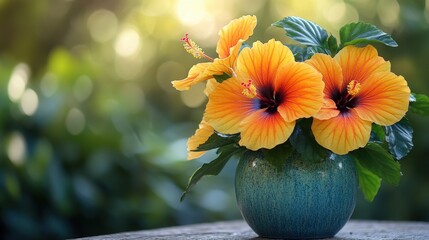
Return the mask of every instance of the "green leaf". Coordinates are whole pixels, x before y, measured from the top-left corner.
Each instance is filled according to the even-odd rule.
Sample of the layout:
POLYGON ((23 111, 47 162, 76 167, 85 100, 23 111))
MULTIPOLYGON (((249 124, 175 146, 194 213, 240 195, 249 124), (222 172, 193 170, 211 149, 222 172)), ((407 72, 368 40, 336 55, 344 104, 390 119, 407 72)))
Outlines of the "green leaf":
POLYGON ((191 189, 202 177, 207 175, 211 175, 215 176, 219 174, 231 157, 235 154, 244 151, 244 149, 242 148, 238 148, 232 145, 231 146, 225 147, 218 157, 209 163, 207 163, 203 164, 200 168, 196 170, 189 180, 188 184, 179 201, 183 201, 184 197, 188 194, 191 189))
POLYGON ((224 146, 238 142, 240 138, 239 134, 228 135, 215 132, 208 138, 206 142, 198 146, 196 150, 193 151, 206 151, 224 146))
POLYGON ((384 142, 385 140, 385 129, 382 127, 374 123, 373 123, 369 142, 384 142))
POLYGON ((262 152, 266 160, 278 169, 281 170, 286 162, 289 156, 291 156, 293 152, 292 148, 288 142, 278 145, 272 149, 262 149, 262 152))
POLYGON ((311 119, 301 119, 296 125, 293 133, 290 138, 291 145, 295 148, 298 153, 302 155, 304 159, 311 161, 323 161, 329 153, 326 149, 320 146, 316 141, 311 131, 311 119))
POLYGON ((355 163, 358 175, 359 186, 366 200, 370 201, 372 202, 375 196, 376 196, 381 185, 381 178, 374 174, 370 171, 362 166, 357 159, 356 161, 355 159, 355 163))
POLYGON ((364 44, 377 43, 381 43, 387 46, 393 47, 397 47, 398 45, 391 37, 391 36, 379 29, 375 26, 370 24, 361 22, 356 22, 358 23, 353 23, 347 24, 342 27, 339 32, 340 36, 341 47, 349 45, 364 44))
POLYGON ((301 62, 305 61, 304 54, 304 50, 306 54, 306 52, 305 48, 297 45, 286 45, 291 51, 293 54, 296 62, 301 62))
POLYGON ((213 76, 217 82, 221 83, 226 80, 232 77, 228 74, 226 73, 221 74, 223 75, 213 75, 213 76))
POLYGON ((385 127, 386 133, 386 140, 388 144, 390 152, 395 158, 395 159, 399 160, 408 154, 411 150, 413 146, 412 138, 413 134, 413 130, 407 119, 403 117, 403 119, 394 125, 385 127))
POLYGON ((410 96, 410 110, 414 112, 415 113, 422 115, 429 115, 429 98, 427 95, 421 94, 412 93, 410 96))
POLYGON ((312 22, 299 17, 295 17, 287 17, 272 24, 274 26, 284 29, 286 32, 286 36, 287 36, 303 45, 310 46, 317 46, 321 47, 324 46, 327 40, 328 36, 327 32, 322 28, 318 25, 312 22))
POLYGON ((337 39, 332 35, 331 34, 328 38, 328 48, 331 54, 331 56, 334 56, 338 51, 339 45, 338 47, 337 39))
POLYGON ((401 175, 400 164, 396 161, 394 159, 391 154, 380 145, 376 143, 369 142, 365 148, 361 148, 354 151, 350 153, 354 158, 358 160, 361 165, 384 180, 386 180, 389 184, 396 185, 399 183, 401 175))

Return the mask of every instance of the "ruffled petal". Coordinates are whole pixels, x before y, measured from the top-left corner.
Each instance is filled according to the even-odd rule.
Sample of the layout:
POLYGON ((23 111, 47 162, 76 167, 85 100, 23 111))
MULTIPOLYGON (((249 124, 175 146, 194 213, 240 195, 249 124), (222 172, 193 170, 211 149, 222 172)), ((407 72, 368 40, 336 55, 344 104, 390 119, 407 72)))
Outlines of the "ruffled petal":
POLYGON ((242 146, 254 151, 262 148, 271 149, 279 144, 284 143, 289 137, 293 131, 296 122, 287 122, 282 118, 280 114, 276 113, 272 114, 266 114, 265 109, 261 109, 255 112, 254 112, 242 121, 241 126, 241 139, 239 143, 242 146))
POLYGON ((337 108, 336 104, 335 103, 332 99, 328 98, 324 98, 322 107, 313 117, 320 120, 325 120, 338 116, 340 112, 337 108))
POLYGON ((372 45, 368 45, 365 47, 361 48, 353 46, 347 46, 342 49, 335 57, 335 59, 339 64, 342 70, 344 82, 342 87, 346 87, 349 82, 353 80, 360 82, 361 84, 364 83, 367 77, 376 72, 390 72, 390 63, 386 61, 381 57, 379 57, 376 49, 372 45))
POLYGON ((206 88, 205 88, 204 92, 206 96, 209 96, 219 84, 219 82, 218 82, 213 78, 212 78, 208 80, 206 84, 206 88))
POLYGON ((209 100, 206 107, 205 116, 206 121, 217 131, 226 134, 234 134, 239 132, 239 123, 253 111, 255 111, 254 108, 253 99, 245 97, 242 93, 243 89, 239 81, 234 77, 220 83, 209 96, 209 100))
POLYGON ((408 110, 410 90, 405 79, 401 76, 398 76, 390 72, 375 73, 368 77, 367 81, 361 85, 361 89, 356 97, 358 98, 358 105, 354 108, 362 119, 374 122, 377 124, 385 126, 391 125, 399 121, 405 114, 408 110))
POLYGON ((313 119, 312 131, 317 142, 322 146, 337 154, 347 154, 348 152, 365 146, 369 140, 371 129, 371 122, 361 119, 355 111, 352 109, 346 113, 340 114, 336 117, 326 120, 313 119))
POLYGON ((263 44, 259 41, 254 43, 252 48, 247 48, 243 49, 237 59, 236 74, 241 81, 246 81, 251 79, 255 85, 257 89, 270 86, 279 68, 285 64, 292 62, 294 62, 294 56, 290 50, 280 42, 272 39, 265 44, 263 44))
POLYGON ((316 53, 309 60, 305 61, 312 66, 318 71, 322 74, 325 85, 324 92, 326 96, 331 97, 334 93, 339 91, 343 85, 343 77, 341 68, 337 62, 333 58, 326 54, 316 53))
POLYGON ((187 143, 188 159, 189 160, 195 159, 200 157, 206 153, 206 151, 192 151, 197 149, 197 147, 206 142, 210 136, 214 133, 214 128, 212 127, 203 120, 199 125, 199 127, 196 131, 194 135, 189 138, 187 143))
POLYGON ((274 78, 274 93, 281 98, 281 102, 277 109, 280 114, 286 121, 291 122, 301 118, 310 117, 319 111, 323 103, 323 94, 324 84, 322 80, 322 75, 312 67, 304 63, 299 63, 293 62, 285 65, 277 71, 277 73, 274 78))
POLYGON ((173 87, 180 91, 188 90, 190 87, 198 83, 208 79, 209 78, 203 78, 199 77, 206 69, 211 63, 200 63, 195 65, 189 70, 188 77, 182 80, 178 80, 172 81, 172 83, 173 87))
POLYGON ((256 16, 247 15, 231 21, 230 23, 221 29, 219 33, 220 37, 217 46, 216 51, 221 59, 225 58, 231 55, 230 49, 238 45, 239 43, 238 49, 240 49, 242 41, 246 41, 253 33, 254 28, 256 27, 257 21, 256 16))

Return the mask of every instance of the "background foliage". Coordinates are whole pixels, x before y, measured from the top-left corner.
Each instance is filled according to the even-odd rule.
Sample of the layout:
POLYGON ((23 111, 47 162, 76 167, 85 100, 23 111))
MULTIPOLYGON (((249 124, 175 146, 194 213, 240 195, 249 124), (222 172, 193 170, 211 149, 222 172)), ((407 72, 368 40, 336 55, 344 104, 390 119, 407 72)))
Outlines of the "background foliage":
MULTIPOLYGON (((188 69, 198 61, 187 55, 178 39, 187 33, 210 55, 214 56, 218 30, 232 19, 245 14, 257 14, 258 24, 252 40, 266 41, 271 38, 286 41, 281 29, 270 27, 271 23, 290 15, 306 18, 319 24, 338 37, 338 29, 344 24, 360 20, 374 24, 393 36, 400 46, 394 49, 376 45, 381 55, 392 63, 393 72, 405 76, 414 91, 429 94, 427 59, 429 48, 429 1, 366 0, 362 1, 329 0, 319 1, 270 1, 254 0, 251 5, 246 1, 209 0, 205 1, 171 0, 118 1, 114 0, 41 0, 37 1, 15 0, 0 0, 0 129, 0 239, 53 239, 85 236, 182 224, 239 218, 233 190, 233 180, 236 161, 231 161, 219 177, 205 179, 195 187, 184 202, 180 203, 179 199, 189 177, 196 168, 213 157, 214 152, 197 161, 186 162, 186 138, 192 134, 201 118, 205 99, 201 84, 186 92, 176 92, 170 85, 171 80, 185 78, 188 69)), ((414 127, 414 150, 401 163, 404 175, 398 187, 383 185, 373 203, 367 203, 361 195, 352 218, 429 221, 429 162, 427 158, 429 151, 428 118, 410 116, 409 120, 414 127)))

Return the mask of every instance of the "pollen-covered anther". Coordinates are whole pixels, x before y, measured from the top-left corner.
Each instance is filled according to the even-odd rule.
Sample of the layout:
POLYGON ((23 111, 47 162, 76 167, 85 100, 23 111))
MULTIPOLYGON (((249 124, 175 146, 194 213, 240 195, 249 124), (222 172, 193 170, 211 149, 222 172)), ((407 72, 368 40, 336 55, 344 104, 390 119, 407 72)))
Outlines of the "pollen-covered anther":
POLYGON ((355 80, 351 80, 347 86, 347 91, 349 95, 354 96, 360 91, 361 85, 360 83, 355 80))
POLYGON ((198 59, 203 58, 209 59, 211 62, 214 59, 206 55, 202 49, 191 39, 188 36, 188 34, 185 34, 185 37, 179 39, 185 43, 183 45, 185 50, 196 58, 198 59))
POLYGON ((252 80, 249 79, 247 83, 243 82, 241 84, 244 88, 242 92, 242 94, 249 98, 255 98, 257 95, 257 91, 256 87, 252 84, 252 80))

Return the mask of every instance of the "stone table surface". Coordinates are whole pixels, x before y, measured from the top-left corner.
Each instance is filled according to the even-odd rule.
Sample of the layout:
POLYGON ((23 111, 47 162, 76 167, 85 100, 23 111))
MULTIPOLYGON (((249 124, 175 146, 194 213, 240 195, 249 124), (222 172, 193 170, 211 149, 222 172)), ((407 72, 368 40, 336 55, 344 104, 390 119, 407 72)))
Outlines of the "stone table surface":
MULTIPOLYGON (((83 238, 79 238, 83 240, 125 240, 148 239, 264 239, 257 236, 244 221, 239 220, 237 221, 228 221, 179 226, 140 231, 119 233, 110 235, 96 236, 83 238)), ((351 220, 345 226, 335 237, 330 239, 340 240, 382 239, 421 239, 429 240, 429 222, 407 222, 385 221, 373 221, 351 220)))

